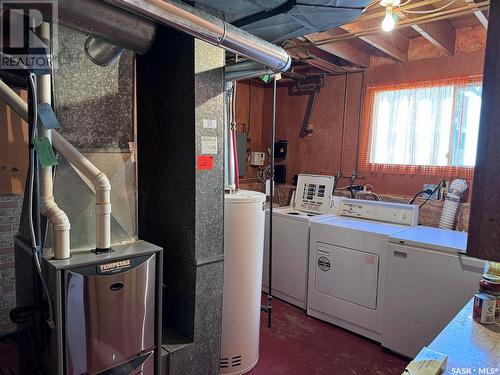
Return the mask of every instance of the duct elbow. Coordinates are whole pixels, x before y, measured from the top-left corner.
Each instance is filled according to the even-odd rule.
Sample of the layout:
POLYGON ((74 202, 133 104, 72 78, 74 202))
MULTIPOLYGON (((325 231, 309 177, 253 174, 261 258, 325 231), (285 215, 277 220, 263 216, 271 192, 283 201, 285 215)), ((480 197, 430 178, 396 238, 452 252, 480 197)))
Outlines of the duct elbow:
POLYGON ((40 202, 40 211, 49 221, 52 224, 55 231, 64 231, 62 230, 70 231, 70 224, 69 219, 66 214, 55 202, 54 197, 41 197, 40 202))
POLYGON ((94 178, 93 183, 97 192, 111 191, 111 184, 107 176, 102 172, 101 172, 94 178))
POLYGON ((440 219, 439 228, 452 230, 454 228, 456 215, 461 197, 463 193, 467 190, 468 186, 466 180, 462 179, 456 179, 450 185, 448 194, 447 194, 440 219))
POLYGON ((70 257, 70 229, 71 227, 69 219, 64 211, 58 207, 52 196, 48 197, 41 197, 40 203, 41 205, 41 212, 49 221, 53 227, 54 235, 53 251, 55 259, 66 259, 70 257))

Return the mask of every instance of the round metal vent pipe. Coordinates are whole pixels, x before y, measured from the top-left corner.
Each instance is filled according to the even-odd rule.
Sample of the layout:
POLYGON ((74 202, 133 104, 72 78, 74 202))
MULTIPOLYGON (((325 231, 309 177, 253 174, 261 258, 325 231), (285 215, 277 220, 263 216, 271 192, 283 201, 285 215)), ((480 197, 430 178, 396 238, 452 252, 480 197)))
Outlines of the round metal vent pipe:
POLYGON ((186 4, 169 0, 104 0, 116 6, 150 18, 158 22, 230 51, 247 57, 263 64, 276 72, 280 72, 288 70, 291 64, 291 58, 284 49, 246 32, 214 16, 186 4))
POLYGON ((235 81, 244 80, 271 74, 276 74, 271 68, 256 62, 252 61, 242 61, 226 66, 225 73, 225 79, 227 82, 231 81, 235 81))
POLYGON ((100 39, 91 36, 86 39, 84 46, 85 51, 88 58, 94 63, 101 66, 107 66, 113 63, 122 53, 124 49, 120 47, 113 44, 108 43, 100 39))
POLYGON ((109 48, 110 44, 142 54, 146 53, 150 47, 153 41, 156 28, 156 24, 152 21, 99 0, 58 0, 57 4, 58 18, 58 22, 62 25, 94 37, 92 40, 86 42, 93 54, 92 56, 98 56, 97 62, 104 52, 109 57, 118 51, 116 48, 109 48), (103 45, 104 41, 108 43, 108 46, 103 45))

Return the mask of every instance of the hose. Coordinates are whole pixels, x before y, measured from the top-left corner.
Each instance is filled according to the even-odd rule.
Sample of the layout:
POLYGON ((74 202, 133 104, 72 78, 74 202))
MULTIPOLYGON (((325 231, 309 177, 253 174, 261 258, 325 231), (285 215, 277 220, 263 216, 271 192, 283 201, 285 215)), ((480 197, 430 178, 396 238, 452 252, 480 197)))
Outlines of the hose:
POLYGON ((445 201, 439 224, 439 228, 446 229, 453 229, 454 227, 455 218, 458 207, 462 194, 466 191, 468 187, 467 183, 465 179, 455 179, 451 184, 447 195, 445 201))

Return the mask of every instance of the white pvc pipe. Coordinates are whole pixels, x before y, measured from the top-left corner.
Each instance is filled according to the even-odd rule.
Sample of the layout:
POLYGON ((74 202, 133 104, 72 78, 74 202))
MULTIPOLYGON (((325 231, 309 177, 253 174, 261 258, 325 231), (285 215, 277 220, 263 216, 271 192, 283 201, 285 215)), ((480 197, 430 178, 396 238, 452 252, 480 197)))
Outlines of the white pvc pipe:
POLYGON ((99 250, 106 250, 110 248, 111 237, 110 235, 111 229, 110 225, 111 219, 111 208, 110 195, 111 185, 107 176, 96 167, 70 143, 56 131, 53 131, 52 136, 54 148, 63 155, 68 162, 69 162, 92 182, 95 188, 96 198, 96 248, 99 250))
MULTIPOLYGON (((65 159, 84 174, 94 184, 96 192, 96 248, 102 250, 110 248, 111 237, 110 234, 110 219, 111 213, 110 192, 111 186, 107 177, 73 146, 56 131, 52 130, 51 135, 54 148, 65 157, 65 159)), ((21 98, 7 85, 0 80, 0 96, 23 120, 28 121, 28 104, 21 98)), ((63 228, 64 220, 61 221, 60 215, 54 216, 53 214, 54 218, 53 228, 63 228)), ((53 213, 54 208, 51 204, 47 203, 47 210, 53 213)), ((58 240, 65 244, 66 238, 58 236, 58 240)), ((69 247, 69 236, 67 242, 69 247)))
MULTIPOLYGON (((63 210, 59 208, 54 199, 53 192, 53 168, 50 166, 40 168, 40 212, 48 219, 52 226, 54 235, 53 254, 55 259, 66 259, 70 257, 70 222, 67 216, 63 210)), ((37 95, 39 104, 52 104, 51 97, 51 78, 50 74, 46 74, 37 76, 37 95)), ((40 27, 39 34, 42 39, 49 40, 50 36, 50 25, 44 21, 40 27)), ((39 123, 38 131, 40 136, 45 137, 52 143, 52 130, 46 129, 39 123)))
POLYGON ((468 186, 466 180, 462 179, 456 179, 450 184, 443 208, 442 214, 440 219, 439 228, 446 229, 454 229, 455 218, 458 207, 462 194, 467 190, 468 186))

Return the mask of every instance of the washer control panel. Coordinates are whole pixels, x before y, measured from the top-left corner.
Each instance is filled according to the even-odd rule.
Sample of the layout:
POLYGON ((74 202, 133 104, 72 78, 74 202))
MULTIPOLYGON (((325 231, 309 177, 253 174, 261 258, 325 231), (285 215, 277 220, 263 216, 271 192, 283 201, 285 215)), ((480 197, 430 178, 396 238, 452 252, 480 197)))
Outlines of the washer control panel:
POLYGON ((340 212, 341 216, 353 217, 357 218, 391 223, 403 225, 414 226, 418 225, 418 206, 399 203, 397 203, 349 199, 343 199, 340 212))
POLYGON ((332 176, 315 175, 303 174, 299 174, 298 178, 297 189, 295 196, 295 201, 294 203, 295 209, 305 212, 317 214, 325 214, 329 213, 334 182, 334 177, 332 176))

